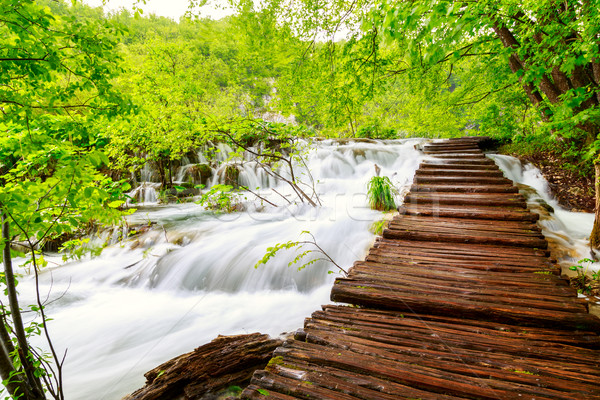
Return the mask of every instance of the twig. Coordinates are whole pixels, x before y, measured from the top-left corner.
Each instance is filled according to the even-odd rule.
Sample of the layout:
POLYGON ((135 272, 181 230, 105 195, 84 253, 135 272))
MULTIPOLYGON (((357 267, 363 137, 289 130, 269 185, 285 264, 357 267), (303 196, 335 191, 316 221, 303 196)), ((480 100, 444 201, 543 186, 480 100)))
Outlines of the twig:
POLYGON ((251 190, 247 187, 245 186, 241 186, 241 187, 254 195, 258 198, 262 200, 275 207, 277 207, 279 206, 271 202, 270 201, 251 190))
POLYGON ((273 188, 272 189, 273 191, 280 196, 285 200, 291 205, 293 203, 283 195, 273 188))

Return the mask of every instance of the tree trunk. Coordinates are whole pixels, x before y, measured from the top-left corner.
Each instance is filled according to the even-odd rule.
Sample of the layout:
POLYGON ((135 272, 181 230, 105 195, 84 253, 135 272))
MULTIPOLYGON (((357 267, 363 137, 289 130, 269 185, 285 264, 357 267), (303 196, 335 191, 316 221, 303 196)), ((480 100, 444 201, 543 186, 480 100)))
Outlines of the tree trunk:
POLYGON ((600 250, 600 160, 598 160, 594 163, 595 175, 595 194, 596 198, 595 211, 595 218, 594 222, 593 229, 590 236, 590 246, 592 250, 600 250))
MULTIPOLYGON (((16 398, 22 395, 28 400, 38 400, 45 399, 41 382, 34 374, 34 368, 28 357, 29 353, 29 346, 25 332, 18 300, 10 250, 10 225, 8 219, 4 213, 2 213, 2 238, 4 241, 3 258, 6 286, 6 290, 13 322, 13 328, 17 341, 18 346, 17 351, 26 376, 26 379, 21 375, 11 378, 11 383, 6 385, 8 390, 16 390, 10 394, 16 398)), ((14 365, 6 365, 6 359, 0 358, 2 378, 5 380, 4 373, 10 373, 11 370, 15 370, 14 365)), ((4 343, 3 350, 5 353, 8 349, 8 345, 4 343)))

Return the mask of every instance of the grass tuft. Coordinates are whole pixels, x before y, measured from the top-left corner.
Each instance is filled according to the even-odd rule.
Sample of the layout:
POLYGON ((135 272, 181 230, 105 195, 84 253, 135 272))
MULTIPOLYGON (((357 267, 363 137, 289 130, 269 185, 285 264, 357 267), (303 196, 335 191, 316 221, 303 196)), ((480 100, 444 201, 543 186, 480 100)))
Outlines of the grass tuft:
POLYGON ((373 210, 386 211, 395 209, 396 205, 395 206, 394 196, 397 192, 389 178, 384 176, 383 177, 375 176, 369 182, 367 188, 367 193, 370 206, 373 210))

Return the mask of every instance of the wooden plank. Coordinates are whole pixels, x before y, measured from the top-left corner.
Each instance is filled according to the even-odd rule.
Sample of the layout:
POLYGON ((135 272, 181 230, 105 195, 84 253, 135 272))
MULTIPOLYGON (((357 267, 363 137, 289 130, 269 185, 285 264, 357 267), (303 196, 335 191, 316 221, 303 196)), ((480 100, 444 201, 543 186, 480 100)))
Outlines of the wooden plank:
MULTIPOLYGON (((568 378, 571 383, 571 387, 580 383, 587 386, 587 391, 592 392, 597 386, 597 381, 600 377, 597 366, 599 359, 597 350, 580 349, 592 354, 592 358, 586 357, 587 363, 579 362, 580 352, 570 354, 565 358, 560 356, 561 350, 570 353, 571 346, 556 346, 552 349, 544 349, 534 352, 529 351, 533 342, 507 337, 489 337, 475 333, 467 333, 452 329, 423 327, 409 325, 395 328, 367 324, 348 324, 338 318, 326 318, 313 317, 307 321, 305 332, 307 342, 325 345, 322 333, 331 333, 338 337, 332 340, 339 346, 338 338, 342 336, 349 348, 355 350, 354 343, 387 350, 408 357, 416 356, 425 360, 443 359, 457 361, 467 364, 500 369, 505 372, 528 371, 531 375, 558 378, 568 378), (411 337, 403 334, 407 329, 415 332, 415 336, 411 337), (469 348, 455 346, 461 342, 470 344, 469 348), (510 349, 510 353, 503 351, 505 347, 510 349), (470 345, 481 340, 481 344, 470 345)), ((417 363, 423 363, 419 360, 413 360, 417 363)))
POLYGON ((541 232, 535 230, 515 229, 507 227, 500 230, 494 230, 485 225, 479 226, 470 224, 453 226, 441 223, 437 228, 435 224, 414 222, 412 223, 391 221, 388 225, 387 229, 398 231, 432 233, 436 233, 440 234, 444 233, 468 236, 478 236, 515 238, 526 239, 532 238, 544 240, 544 237, 541 232))
POLYGON ((462 261, 454 259, 449 259, 442 261, 438 258, 430 256, 418 255, 387 255, 370 254, 365 258, 365 262, 381 264, 389 266, 406 266, 414 268, 431 269, 436 269, 446 271, 451 271, 456 270, 458 273, 464 270, 480 271, 490 273, 504 273, 521 274, 525 273, 529 274, 533 273, 559 275, 561 270, 551 265, 521 263, 513 260, 482 260, 462 261))
POLYGON ((462 176, 466 175, 473 176, 500 177, 505 177, 501 170, 495 169, 483 169, 445 168, 424 168, 416 171, 416 176, 436 176, 440 175, 449 176, 462 176))
POLYGON ((453 185, 462 184, 482 184, 486 185, 503 184, 513 184, 513 182, 506 178, 498 177, 488 177, 466 176, 422 176, 416 175, 413 180, 413 183, 418 184, 438 184, 436 185, 447 184, 453 185))
MULTIPOLYGON (((379 396, 384 395, 391 395, 393 399, 399 399, 406 398, 411 399, 434 400, 451 400, 460 399, 460 397, 450 396, 437 393, 432 393, 374 377, 368 377, 368 379, 363 375, 348 371, 332 368, 324 368, 317 365, 295 360, 285 359, 285 366, 277 365, 271 369, 280 374, 295 379, 301 378, 312 383, 331 388, 344 388, 344 390, 351 391, 353 396, 364 395, 354 388, 349 388, 348 384, 377 391, 379 396), (305 371, 307 374, 298 373, 298 371, 305 371)), ((374 396, 374 394, 368 391, 367 396, 374 396)), ((361 397, 360 398, 370 399, 373 397, 361 397)))
POLYGON ((446 192, 469 193, 518 193, 519 191, 517 187, 510 183, 487 185, 452 184, 434 184, 418 183, 411 186, 411 192, 446 192))
POLYGON ((449 315, 471 319, 482 318, 492 321, 522 324, 523 326, 566 327, 573 329, 600 330, 600 320, 584 312, 579 313, 529 307, 490 303, 481 301, 469 300, 452 296, 431 296, 404 290, 400 286, 386 287, 376 287, 367 283, 348 279, 338 278, 332 290, 331 299, 333 301, 383 309, 442 315, 449 315))
POLYGON ((429 155, 436 155, 434 156, 443 155, 482 155, 481 150, 474 150, 467 148, 458 148, 440 149, 424 148, 423 153, 429 155))
MULTIPOLYGON (((486 344, 486 348, 495 348, 495 351, 503 351, 502 345, 494 338, 510 338, 514 341, 520 341, 530 349, 521 348, 515 351, 520 354, 534 352, 537 358, 543 358, 538 355, 540 349, 559 347, 558 354, 563 354, 569 357, 572 352, 576 352, 572 357, 576 359, 589 358, 594 366, 600 359, 600 352, 588 352, 583 348, 600 348, 600 337, 593 332, 549 329, 537 327, 524 327, 516 325, 499 324, 484 320, 474 320, 458 319, 447 316, 405 313, 400 314, 395 312, 335 305, 324 305, 321 311, 316 311, 311 318, 330 319, 336 321, 344 321, 349 324, 354 324, 383 327, 390 326, 395 330, 405 331, 409 328, 418 328, 430 332, 434 330, 444 330, 459 331, 477 337, 489 338, 490 342, 486 344), (540 341, 535 346, 531 346, 532 341, 540 341), (565 349, 564 344, 571 345, 565 349)), ((600 368, 594 371, 600 376, 600 368)))
POLYGON ((434 151, 439 150, 447 150, 466 149, 481 152, 479 146, 473 143, 461 143, 449 144, 451 143, 437 144, 431 143, 424 146, 423 147, 424 150, 430 150, 434 151))
POLYGON ((482 154, 471 154, 454 153, 450 154, 444 154, 436 155, 433 157, 440 159, 452 159, 452 160, 456 159, 473 161, 475 160, 479 160, 488 159, 482 154))
POLYGON ((417 240, 424 241, 451 242, 485 244, 489 244, 508 245, 524 247, 540 248, 545 249, 548 245, 547 240, 534 237, 519 237, 511 235, 500 236, 498 235, 492 235, 476 232, 467 232, 457 233, 438 230, 434 232, 429 231, 401 230, 389 228, 383 230, 383 237, 389 239, 417 240))
POLYGON ((494 171, 498 171, 499 169, 497 165, 493 163, 477 164, 453 163, 440 160, 430 160, 421 162, 417 171, 422 170, 428 170, 433 169, 440 170, 444 170, 448 169, 453 170, 465 170, 494 171))
POLYGON ((247 400, 294 400, 298 397, 295 397, 275 392, 276 391, 266 391, 261 386, 259 380, 258 385, 252 384, 245 388, 240 397, 241 398, 247 400), (259 392, 263 390, 263 393, 259 392))
POLYGON ((515 207, 525 209, 527 206, 525 199, 520 199, 515 196, 510 197, 504 196, 490 197, 464 195, 431 193, 410 193, 405 196, 404 202, 409 203, 416 204, 420 203, 425 204, 462 205, 469 206, 492 206, 501 207, 499 206, 515 207))
POLYGON ((529 365, 491 358, 483 359, 467 357, 450 352, 421 351, 386 343, 345 334, 343 330, 315 330, 309 329, 307 333, 307 343, 319 344, 340 349, 347 349, 355 353, 370 355, 394 361, 412 363, 469 377, 473 376, 539 387, 540 380, 544 380, 542 387, 563 392, 575 392, 579 394, 594 394, 598 389, 597 382, 592 379, 580 379, 577 375, 558 368, 533 368, 529 365), (565 379, 565 375, 569 376, 569 379, 565 379))
POLYGON ((376 238, 375 246, 385 245, 391 248, 396 248, 403 247, 408 249, 415 248, 428 251, 437 251, 443 254, 453 253, 460 254, 471 254, 497 256, 512 258, 533 257, 538 260, 551 256, 549 250, 520 248, 512 248, 508 246, 488 245, 463 244, 457 243, 441 243, 414 241, 388 240, 384 238, 376 238))
POLYGON ((491 165, 496 166, 495 162, 489 158, 483 157, 484 158, 478 157, 473 157, 467 158, 461 157, 455 158, 447 157, 443 158, 435 157, 427 158, 423 162, 431 163, 448 164, 446 163, 461 164, 465 164, 474 165, 472 164, 481 165, 491 165))
POLYGON ((474 283, 478 285, 502 286, 513 289, 521 287, 533 287, 542 292, 551 294, 553 293, 567 297, 574 297, 577 293, 575 289, 569 286, 567 281, 553 275, 539 274, 522 274, 506 273, 490 274, 482 271, 467 269, 460 269, 457 271, 452 269, 418 268, 407 265, 397 265, 381 262, 369 261, 359 262, 354 263, 349 272, 362 271, 373 271, 376 275, 382 271, 401 276, 406 275, 448 281, 454 281, 474 283), (557 280, 562 281, 557 284, 557 280))
POLYGON ((444 226, 453 227, 475 227, 481 230, 486 229, 501 232, 508 231, 515 232, 519 231, 536 232, 541 232, 540 227, 535 223, 523 221, 492 221, 477 219, 453 218, 444 218, 432 219, 428 217, 424 217, 404 215, 397 215, 389 222, 392 224, 402 225, 409 224, 407 225, 417 224, 422 225, 431 224, 432 227, 444 226))
POLYGON ((462 225, 454 226, 441 224, 436 230, 435 224, 399 222, 393 221, 389 223, 387 228, 391 230, 402 231, 420 232, 429 233, 433 232, 438 233, 446 233, 466 236, 471 235, 477 236, 500 237, 514 237, 526 239, 529 238, 544 239, 544 236, 539 231, 531 230, 514 230, 510 228, 505 228, 502 230, 493 230, 486 226, 462 225))
POLYGON ((413 266, 422 265, 423 267, 437 264, 441 266, 448 266, 458 268, 474 268, 478 266, 485 270, 493 270, 489 268, 501 266, 509 267, 504 269, 514 272, 511 268, 518 267, 522 267, 528 272, 551 270, 557 267, 544 258, 529 258, 525 259, 516 257, 510 257, 502 255, 492 256, 466 255, 462 256, 451 254, 445 254, 441 252, 431 252, 413 251, 402 249, 395 249, 392 247, 379 247, 372 250, 366 257, 366 261, 375 260, 380 260, 388 264, 415 265, 413 266))
POLYGON ((587 313, 587 308, 586 300, 574 298, 570 295, 552 293, 548 292, 545 296, 541 297, 541 291, 531 287, 520 287, 518 291, 510 291, 505 288, 497 286, 482 287, 481 285, 477 286, 464 281, 442 281, 421 276, 402 275, 394 276, 383 273, 378 274, 359 271, 355 269, 353 273, 349 275, 343 283, 346 286, 353 286, 364 291, 362 295, 367 294, 371 291, 388 291, 393 290, 395 294, 404 293, 408 295, 415 294, 423 296, 452 296, 467 301, 478 302, 493 305, 507 305, 525 308, 537 308, 543 310, 553 310, 564 312, 587 313))
POLYGON ((521 221, 527 221, 534 222, 539 219, 539 215, 526 211, 517 211, 513 209, 494 207, 486 207, 482 206, 475 208, 457 207, 442 205, 422 205, 406 204, 399 207, 398 211, 402 214, 418 216, 444 217, 478 219, 498 220, 521 221))
POLYGON ((573 393, 565 394, 551 389, 539 388, 521 384, 509 384, 505 382, 489 378, 469 377, 459 374, 408 363, 397 362, 370 355, 353 353, 347 350, 337 349, 331 349, 308 343, 296 342, 288 347, 280 347, 274 354, 283 357, 284 361, 289 360, 309 361, 313 364, 327 365, 333 368, 356 372, 414 387, 423 390, 438 393, 461 396, 470 398, 495 400, 499 398, 507 399, 520 398, 525 395, 534 395, 536 399, 572 399, 573 393))

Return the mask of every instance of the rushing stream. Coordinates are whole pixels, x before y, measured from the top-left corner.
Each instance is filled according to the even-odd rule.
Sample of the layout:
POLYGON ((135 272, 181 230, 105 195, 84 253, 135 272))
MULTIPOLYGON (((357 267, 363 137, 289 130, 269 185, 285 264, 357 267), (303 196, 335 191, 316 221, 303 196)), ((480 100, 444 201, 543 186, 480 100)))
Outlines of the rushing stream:
MULTIPOLYGON (((323 205, 316 208, 307 205, 247 206, 247 211, 224 215, 215 214, 194 203, 157 205, 156 183, 146 183, 135 193, 143 202, 136 213, 128 218, 130 226, 153 225, 142 233, 107 247, 100 256, 62 264, 57 257, 48 257, 54 264, 42 273, 41 292, 50 293, 47 313, 53 320, 48 324, 57 349, 68 350, 64 373, 67 399, 117 400, 143 385, 145 372, 173 357, 192 350, 219 335, 260 332, 275 336, 301 327, 305 317, 328 302, 332 282, 337 274, 330 264, 320 261, 301 271, 287 265, 296 253, 287 251, 256 270, 252 267, 265 253, 266 248, 277 243, 306 239, 300 232, 311 231, 320 246, 344 269, 363 257, 375 238, 368 228, 382 216, 367 207, 366 184, 375 172, 375 163, 398 188, 407 188, 423 156, 413 147, 425 140, 413 139, 382 142, 343 142, 325 141, 312 145, 306 158, 323 205)), ((586 256, 585 237, 591 229, 592 215, 562 210, 549 196, 545 184, 538 171, 510 157, 492 156, 510 178, 535 188, 530 200, 533 205, 537 196, 553 206, 556 212, 543 218, 544 233, 569 247, 569 263, 586 256)), ((286 204, 272 189, 291 199, 292 192, 285 184, 279 185, 254 164, 245 162, 239 180, 250 187, 261 186, 260 195, 275 203, 286 204)), ((19 286, 23 304, 33 303, 33 280, 27 276, 22 278, 19 286)), ((186 166, 184 162, 178 176, 184 180, 186 166)), ((226 158, 227 149, 223 147, 221 157, 226 158)), ((152 177, 151 170, 144 177, 152 177)))

